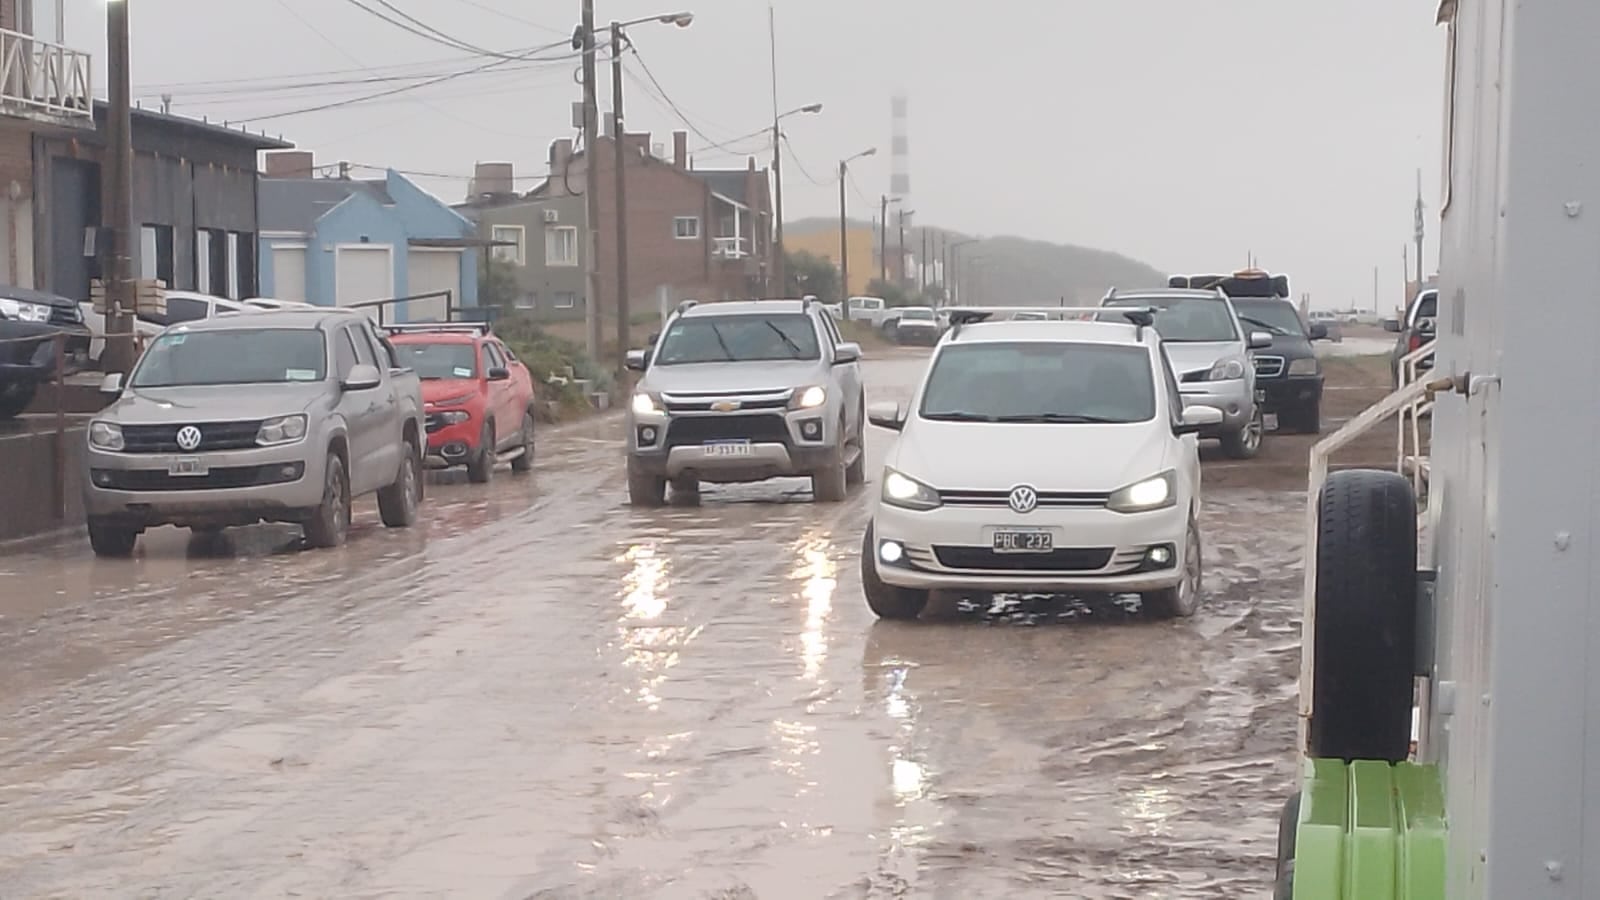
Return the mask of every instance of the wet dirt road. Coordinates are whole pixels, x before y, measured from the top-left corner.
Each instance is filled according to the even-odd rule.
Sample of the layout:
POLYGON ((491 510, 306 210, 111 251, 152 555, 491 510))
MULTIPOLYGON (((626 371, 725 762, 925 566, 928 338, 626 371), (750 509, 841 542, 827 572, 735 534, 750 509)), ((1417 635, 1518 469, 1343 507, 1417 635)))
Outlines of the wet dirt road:
MULTIPOLYGON (((155 535, 135 561, 97 561, 74 539, 0 557, 0 897, 892 898, 911 897, 1241 898, 1265 896, 1271 878, 1275 814, 1292 781, 1300 497, 1225 486, 1207 494, 1208 605, 1191 622, 1149 622, 1114 605, 1043 600, 944 608, 918 624, 876 623, 861 601, 857 565, 872 484, 841 506, 811 505, 804 481, 707 491, 702 507, 639 512, 625 506, 614 418, 546 434, 534 478, 433 487, 422 527, 387 533, 368 511, 348 548, 297 554, 286 530, 246 529, 227 547, 190 547, 178 533, 155 535)), ((903 354, 868 365, 874 399, 904 394, 924 363, 903 354)), ((888 439, 873 433, 874 467, 888 439)))

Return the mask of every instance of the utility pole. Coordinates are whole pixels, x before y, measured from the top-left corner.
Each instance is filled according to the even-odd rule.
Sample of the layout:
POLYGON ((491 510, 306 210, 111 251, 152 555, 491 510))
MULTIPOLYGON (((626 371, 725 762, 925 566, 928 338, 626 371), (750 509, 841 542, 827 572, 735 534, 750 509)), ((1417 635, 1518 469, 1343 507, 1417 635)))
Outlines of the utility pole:
POLYGON ((889 201, 888 195, 881 195, 879 233, 880 281, 887 282, 888 278, 887 212, 889 201))
POLYGON ((598 115, 594 0, 582 0, 582 14, 579 39, 581 44, 583 91, 583 136, 586 158, 584 188, 587 224, 585 325, 587 350, 591 359, 598 361, 601 353, 602 337, 600 314, 599 235, 600 205, 598 191, 598 115))
POLYGON ((906 283, 906 256, 905 221, 907 213, 903 206, 898 212, 898 237, 899 243, 896 264, 895 283, 904 289, 906 283))
POLYGON ((774 8, 769 2, 769 52, 771 64, 773 115, 772 137, 773 141, 773 170, 775 202, 775 255, 773 270, 777 285, 775 294, 779 296, 787 296, 786 263, 786 253, 784 245, 783 200, 781 166, 782 138, 778 105, 775 16, 774 8))
POLYGON ((108 333, 116 336, 108 338, 106 354, 109 372, 128 373, 134 362, 134 347, 131 333, 136 295, 134 288, 132 225, 133 151, 131 137, 131 82, 128 0, 114 0, 106 4, 108 36, 109 88, 108 135, 112 159, 108 174, 108 208, 104 224, 111 237, 107 270, 102 278, 106 292, 108 333))
POLYGON ((848 275, 848 239, 846 182, 848 173, 846 161, 840 161, 839 166, 839 193, 840 211, 839 215, 840 261, 840 303, 845 302, 850 295, 850 285, 848 275))
POLYGON ((1425 238, 1424 209, 1422 194, 1422 177, 1420 167, 1417 171, 1417 189, 1415 207, 1414 235, 1416 246, 1416 275, 1417 289, 1420 294, 1424 280, 1424 242, 1425 238))
POLYGON ((613 93, 613 121, 612 136, 614 151, 614 180, 616 225, 617 269, 616 281, 617 287, 616 307, 617 373, 626 373, 626 359, 630 341, 630 319, 629 268, 627 236, 626 189, 626 153, 623 109, 622 26, 614 20, 610 26, 613 93))
POLYGON ((1374 312, 1378 311, 1379 307, 1380 289, 1380 267, 1374 265, 1373 274, 1373 292, 1374 312))

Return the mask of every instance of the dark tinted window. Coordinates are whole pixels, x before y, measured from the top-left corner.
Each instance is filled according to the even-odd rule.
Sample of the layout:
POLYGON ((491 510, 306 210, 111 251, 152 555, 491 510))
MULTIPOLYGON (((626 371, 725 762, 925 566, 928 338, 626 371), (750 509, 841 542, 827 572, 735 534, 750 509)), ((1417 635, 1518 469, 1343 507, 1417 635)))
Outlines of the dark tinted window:
POLYGON ((1149 421, 1155 414, 1155 386, 1149 351, 1145 347, 1063 342, 985 342, 949 345, 935 357, 924 391, 920 409, 921 417, 938 420, 1091 423, 1127 423, 1149 421))
POLYGON ((816 360, 820 358, 820 347, 814 319, 805 313, 767 315, 755 314, 680 317, 674 320, 663 337, 653 364, 666 365, 728 361, 816 360))
POLYGON ((1437 318, 1437 294, 1424 295, 1420 300, 1418 300, 1416 308, 1416 318, 1437 318))
MULTIPOLYGON (((1233 317, 1224 301, 1219 298, 1167 298, 1140 298, 1114 299, 1106 303, 1107 307, 1154 307, 1157 311, 1153 325, 1164 340, 1175 342, 1224 342, 1239 338, 1233 317)), ((1126 318, 1118 314, 1103 314, 1098 318, 1102 321, 1127 322, 1126 318)))
MULTIPOLYGON (((230 331, 170 332, 159 336, 145 353, 130 381, 133 387, 191 386, 322 381, 326 376, 326 357, 322 332, 310 329, 243 329, 230 331)), ((341 335, 337 344, 349 345, 341 335)))
POLYGON ((1242 300, 1235 298, 1233 302, 1239 318, 1248 330, 1265 330, 1276 335, 1305 335, 1305 329, 1294 306, 1289 302, 1277 300, 1260 300, 1246 299, 1242 300))
POLYGON ((203 301, 191 298, 177 297, 169 297, 166 301, 166 323, 172 324, 203 319, 207 318, 209 311, 209 304, 203 301))

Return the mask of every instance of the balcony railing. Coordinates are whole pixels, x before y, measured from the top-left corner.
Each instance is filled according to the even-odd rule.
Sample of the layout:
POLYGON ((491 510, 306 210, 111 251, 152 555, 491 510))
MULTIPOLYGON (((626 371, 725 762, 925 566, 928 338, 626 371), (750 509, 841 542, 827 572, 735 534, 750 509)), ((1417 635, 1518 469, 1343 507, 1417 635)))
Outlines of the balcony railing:
POLYGON ((81 125, 93 125, 91 54, 12 30, 0 29, 0 114, 49 117, 81 125))
POLYGON ((748 250, 748 240, 742 237, 732 236, 714 238, 713 257, 720 259, 742 259, 749 255, 748 250))

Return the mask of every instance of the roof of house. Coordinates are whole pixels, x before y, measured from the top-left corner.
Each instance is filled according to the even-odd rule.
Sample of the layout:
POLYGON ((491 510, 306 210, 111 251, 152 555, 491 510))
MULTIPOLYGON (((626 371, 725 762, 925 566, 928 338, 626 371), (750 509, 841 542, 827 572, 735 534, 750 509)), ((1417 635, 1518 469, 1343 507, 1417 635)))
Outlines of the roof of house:
MULTIPOLYGON (((294 144, 279 138, 274 138, 202 120, 136 107, 131 112, 132 120, 175 128, 214 139, 234 142, 256 150, 277 150, 294 148, 294 144)), ((103 122, 109 114, 109 104, 103 100, 96 100, 94 114, 97 122, 103 122)))
POLYGON ((711 191, 742 204, 748 205, 749 201, 746 195, 746 187, 748 172, 744 170, 689 170, 689 173, 705 183, 711 191))
POLYGON ((260 181, 259 204, 259 228, 263 231, 305 231, 321 216, 356 192, 365 192, 384 206, 394 203, 383 180, 351 180, 328 178, 264 178, 260 181))

